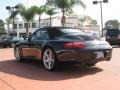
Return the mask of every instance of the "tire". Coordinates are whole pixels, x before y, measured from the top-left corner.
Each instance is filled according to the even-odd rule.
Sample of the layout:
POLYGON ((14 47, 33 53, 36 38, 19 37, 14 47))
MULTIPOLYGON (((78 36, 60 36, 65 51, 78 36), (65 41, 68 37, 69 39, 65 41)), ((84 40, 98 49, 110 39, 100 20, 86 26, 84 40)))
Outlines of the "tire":
POLYGON ((17 62, 19 62, 23 61, 23 60, 21 56, 21 49, 18 45, 16 48, 15 46, 14 54, 17 62))
POLYGON ((42 60, 43 66, 46 70, 51 71, 56 69, 57 64, 57 60, 56 55, 53 49, 49 48, 45 48, 47 49, 44 49, 42 56, 42 60))

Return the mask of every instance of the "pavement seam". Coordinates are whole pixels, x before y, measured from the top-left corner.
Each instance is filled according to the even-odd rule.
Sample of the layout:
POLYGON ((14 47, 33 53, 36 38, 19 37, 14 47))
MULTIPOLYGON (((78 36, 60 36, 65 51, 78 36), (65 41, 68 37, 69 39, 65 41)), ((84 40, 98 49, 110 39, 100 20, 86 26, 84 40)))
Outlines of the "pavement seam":
POLYGON ((4 80, 0 78, 0 80, 6 84, 8 86, 14 90, 16 90, 16 89, 4 80))

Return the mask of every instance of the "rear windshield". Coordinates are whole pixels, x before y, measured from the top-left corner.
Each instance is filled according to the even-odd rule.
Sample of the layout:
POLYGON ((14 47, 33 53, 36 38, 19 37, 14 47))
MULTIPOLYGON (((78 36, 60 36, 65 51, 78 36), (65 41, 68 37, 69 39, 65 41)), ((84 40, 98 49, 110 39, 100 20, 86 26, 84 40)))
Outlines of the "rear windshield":
POLYGON ((59 39, 66 40, 74 40, 85 41, 89 41, 98 40, 102 40, 96 37, 90 36, 83 34, 75 35, 77 34, 68 34, 66 35, 65 35, 59 38, 59 39))
MULTIPOLYGON (((67 35, 68 34, 73 34, 78 33, 82 34, 83 32, 77 29, 72 29, 66 28, 54 29, 56 28, 52 29, 49 29, 49 34, 51 39, 55 39, 60 37, 63 36, 67 35)), ((69 38, 71 38, 70 36, 69 38)))
POLYGON ((83 35, 83 32, 77 29, 60 29, 61 32, 67 34, 78 33, 82 33, 83 35))
POLYGON ((80 34, 82 35, 77 35, 78 38, 81 38, 86 41, 98 40, 102 40, 96 37, 91 35, 91 36, 86 35, 82 34, 84 35, 80 34))
POLYGON ((118 29, 110 29, 109 31, 108 29, 106 35, 109 36, 118 36, 119 33, 120 35, 120 30, 118 29))

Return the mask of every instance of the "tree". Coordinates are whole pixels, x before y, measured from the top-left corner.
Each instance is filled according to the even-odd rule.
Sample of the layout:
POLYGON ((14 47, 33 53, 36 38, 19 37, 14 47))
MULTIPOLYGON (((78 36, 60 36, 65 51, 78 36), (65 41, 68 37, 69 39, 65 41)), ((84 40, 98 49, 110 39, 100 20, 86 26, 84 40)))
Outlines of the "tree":
POLYGON ((80 22, 82 27, 81 29, 83 29, 83 26, 86 21, 86 20, 85 16, 81 16, 79 19, 80 22))
POLYGON ((65 26, 66 18, 65 14, 71 10, 75 5, 80 5, 85 9, 86 6, 85 5, 81 0, 47 0, 47 4, 46 2, 47 5, 52 5, 60 9, 61 9, 62 14, 61 23, 63 27, 65 26))
POLYGON ((21 9, 25 8, 25 6, 21 3, 20 3, 15 6, 17 6, 17 10, 11 12, 11 14, 9 18, 11 19, 16 17, 21 9))
POLYGON ((39 29, 41 25, 41 16, 45 11, 46 6, 43 5, 39 7, 35 6, 33 6, 32 9, 35 10, 35 14, 36 12, 39 16, 39 29))
POLYGON ((9 19, 13 19, 14 18, 18 15, 19 11, 20 10, 15 10, 17 11, 12 12, 9 18, 9 19))
POLYGON ((14 24, 14 20, 17 15, 18 14, 20 9, 24 8, 24 5, 22 3, 18 3, 16 6, 11 8, 10 6, 9 9, 8 7, 9 11, 11 11, 11 14, 9 18, 10 20, 13 19, 12 21, 13 25, 13 34, 15 34, 14 24), (12 9, 13 10, 11 10, 11 9, 12 9), (16 9, 16 10, 15 11, 15 9, 16 9))
POLYGON ((51 25, 51 19, 52 15, 54 15, 58 12, 54 11, 57 9, 55 8, 48 7, 47 9, 46 7, 45 13, 50 16, 50 27, 51 25))
POLYGON ((105 24, 105 29, 114 28, 119 28, 119 21, 117 20, 108 20, 105 24))
POLYGON ((4 24, 3 20, 0 19, 0 34, 4 33, 4 24))
POLYGON ((90 24, 97 25, 97 20, 93 20, 95 19, 91 20, 90 24))
POLYGON ((10 36, 10 30, 9 32, 10 28, 10 24, 13 22, 11 22, 11 18, 7 18, 6 20, 7 28, 7 35, 10 36))
POLYGON ((29 35, 29 25, 28 25, 30 21, 34 18, 35 12, 35 11, 32 7, 30 8, 22 8, 19 12, 22 17, 26 20, 26 27, 25 25, 26 29, 26 33, 28 37, 29 35))
POLYGON ((87 15, 84 15, 80 17, 79 20, 81 22, 82 28, 83 30, 83 24, 85 23, 95 25, 97 25, 97 21, 95 20, 91 17, 87 15))
POLYGON ((79 18, 79 20, 80 22, 85 23, 92 24, 96 25, 97 23, 97 21, 91 17, 86 15, 82 16, 79 18))

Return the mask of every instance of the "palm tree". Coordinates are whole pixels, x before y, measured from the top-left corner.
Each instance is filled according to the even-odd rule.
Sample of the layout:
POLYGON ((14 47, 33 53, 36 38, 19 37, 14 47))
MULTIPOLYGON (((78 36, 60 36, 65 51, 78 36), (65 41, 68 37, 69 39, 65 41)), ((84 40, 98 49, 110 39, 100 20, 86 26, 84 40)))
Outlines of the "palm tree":
POLYGON ((19 11, 20 10, 15 10, 17 11, 12 12, 9 18, 9 19, 13 19, 14 18, 18 15, 19 11))
POLYGON ((62 26, 65 26, 66 18, 65 16, 66 12, 67 12, 71 9, 76 5, 78 5, 76 4, 80 5, 85 9, 86 6, 85 5, 81 0, 47 0, 47 4, 46 2, 47 5, 52 5, 60 9, 61 9, 62 15, 61 22, 62 26))
POLYGON ((11 18, 10 17, 6 19, 7 29, 7 37, 11 36, 10 35, 10 31, 8 30, 10 30, 11 18))
POLYGON ((39 16, 39 29, 41 25, 41 15, 45 12, 45 8, 47 8, 43 5, 39 7, 35 6, 31 7, 35 10, 35 14, 36 12, 39 16))
POLYGON ((93 20, 95 19, 91 20, 90 24, 97 25, 97 20, 93 20))
POLYGON ((30 8, 22 8, 19 12, 22 17, 26 20, 26 27, 25 25, 26 29, 26 33, 28 37, 29 35, 29 25, 28 25, 30 21, 34 18, 35 12, 35 11, 32 7, 30 8))
POLYGON ((56 11, 55 12, 56 8, 52 8, 48 7, 47 9, 46 7, 45 13, 50 16, 50 27, 51 25, 51 18, 53 14, 54 16, 57 12, 56 11))
MULTIPOLYGON (((10 22, 12 18, 13 20, 12 19, 13 26, 13 34, 15 34, 14 24, 14 20, 17 15, 18 15, 19 11, 20 10, 25 7, 24 6, 22 3, 18 3, 14 8, 13 6, 13 11, 11 13, 10 18, 9 16, 10 22), (15 9, 17 10, 14 10, 15 9)), ((8 9, 11 10, 11 8, 8 9)))
POLYGON ((86 21, 86 20, 85 16, 81 16, 79 19, 80 22, 82 27, 81 29, 83 30, 83 26, 86 21))
POLYGON ((0 34, 4 33, 4 21, 0 19, 0 34))

